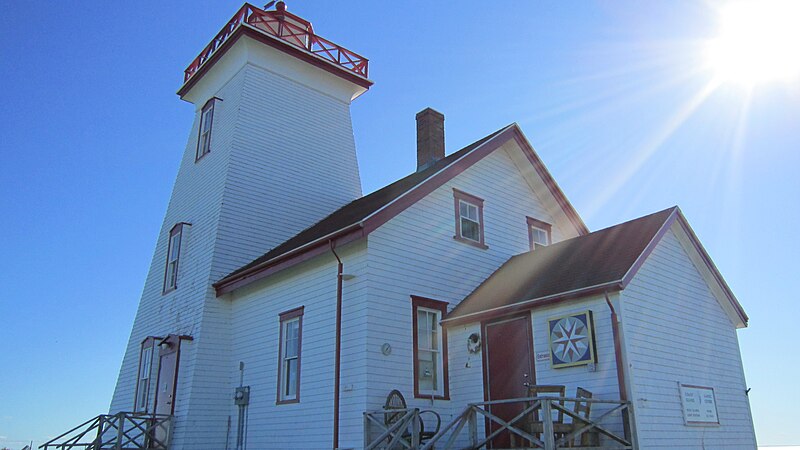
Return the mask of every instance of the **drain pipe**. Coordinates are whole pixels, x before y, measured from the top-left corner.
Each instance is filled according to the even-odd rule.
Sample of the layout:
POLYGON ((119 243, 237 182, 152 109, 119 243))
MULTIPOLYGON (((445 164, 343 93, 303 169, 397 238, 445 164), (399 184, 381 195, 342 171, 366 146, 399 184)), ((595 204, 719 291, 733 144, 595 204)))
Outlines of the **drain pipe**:
POLYGON ((627 395, 626 382, 622 358, 621 342, 619 333, 618 316, 611 302, 607 291, 604 293, 606 302, 611 312, 612 331, 614 344, 619 394, 622 401, 627 401, 627 395))
MULTIPOLYGON (((611 312, 612 330, 618 382, 618 388, 621 401, 628 402, 628 398, 625 375, 622 356, 621 341, 617 314, 606 291, 604 294, 606 302, 611 312)), ((632 435, 631 413, 630 408, 623 410, 623 428, 626 439, 631 439, 632 435)))
POLYGON ((335 450, 339 448, 339 428, 340 396, 340 378, 341 356, 341 333, 342 311, 342 292, 343 270, 343 263, 339 256, 335 250, 335 243, 330 239, 329 243, 331 251, 337 260, 338 264, 337 273, 337 289, 335 333, 335 351, 334 384, 333 449, 335 450))

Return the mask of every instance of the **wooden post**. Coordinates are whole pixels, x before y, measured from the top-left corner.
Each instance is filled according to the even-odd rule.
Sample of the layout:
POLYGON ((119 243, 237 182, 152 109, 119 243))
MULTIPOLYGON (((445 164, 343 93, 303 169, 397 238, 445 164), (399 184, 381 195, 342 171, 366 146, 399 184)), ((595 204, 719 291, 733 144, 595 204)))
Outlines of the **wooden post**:
POLYGON ((121 450, 121 444, 123 436, 124 419, 123 418, 124 416, 120 413, 116 414, 117 427, 117 431, 118 429, 116 442, 113 450, 121 450))
POLYGON ((551 402, 550 400, 543 400, 542 403, 543 435, 543 440, 546 450, 555 450, 554 430, 553 429, 551 402))
POLYGON ((419 447, 420 439, 420 432, 421 434, 420 424, 419 409, 415 408, 411 419, 412 421, 412 429, 411 444, 413 449, 417 449, 419 447))
POLYGON ((477 430, 477 414, 473 407, 468 411, 469 430, 470 440, 470 444, 473 448, 477 445, 478 441, 477 430))
POLYGON ((366 412, 364 412, 363 416, 364 423, 363 427, 364 439, 364 448, 367 449, 370 443, 369 438, 370 440, 370 433, 371 431, 370 422, 367 416, 369 414, 366 412))

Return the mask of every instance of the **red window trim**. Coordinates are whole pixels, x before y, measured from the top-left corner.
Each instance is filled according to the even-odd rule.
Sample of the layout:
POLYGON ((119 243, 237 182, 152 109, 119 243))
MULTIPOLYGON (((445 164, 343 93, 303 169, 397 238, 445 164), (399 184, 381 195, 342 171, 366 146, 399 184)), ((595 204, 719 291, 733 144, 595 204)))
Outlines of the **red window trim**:
POLYGON ((196 156, 195 163, 202 159, 206 154, 210 153, 211 149, 211 140, 210 140, 213 127, 215 108, 217 97, 211 97, 204 105, 201 109, 200 120, 198 131, 198 136, 196 148, 196 156), (200 153, 201 138, 203 130, 203 114, 210 109, 211 111, 211 115, 209 127, 209 143, 205 152, 201 154, 200 153))
POLYGON ((539 228, 546 231, 548 241, 548 245, 552 245, 552 225, 548 223, 528 216, 527 219, 529 242, 529 246, 531 251, 535 250, 533 239, 532 227, 539 228))
POLYGON ((169 259, 172 242, 172 237, 177 234, 181 234, 178 243, 178 251, 176 261, 176 270, 179 274, 180 266, 180 260, 182 251, 183 233, 183 229, 184 225, 190 225, 184 222, 179 222, 172 227, 168 235, 167 248, 163 284, 162 295, 172 292, 178 288, 177 277, 177 272, 176 274, 176 278, 174 286, 168 286, 169 264, 169 259))
POLYGON ((141 379, 140 375, 142 359, 142 354, 144 349, 149 346, 151 349, 150 373, 148 379, 152 381, 152 373, 155 350, 155 341, 163 338, 155 336, 149 336, 141 342, 136 374, 136 385, 134 393, 134 397, 133 412, 148 412, 150 393, 150 389, 153 385, 151 382, 148 387, 148 393, 143 410, 136 409, 141 405, 138 405, 140 381, 141 379))
MULTIPOLYGON (((421 394, 419 388, 419 383, 417 375, 419 370, 418 363, 418 340, 417 309, 420 307, 437 310, 441 312, 441 318, 446 317, 448 302, 412 295, 412 323, 413 345, 413 369, 414 391, 414 398, 432 399, 430 394, 421 394)), ((447 331, 445 327, 440 327, 442 339, 442 367, 443 395, 434 395, 433 399, 449 400, 449 383, 447 331)))
POLYGON ((453 187, 454 199, 455 227, 455 232, 454 239, 461 242, 483 249, 488 249, 488 247, 485 243, 484 231, 485 227, 483 211, 484 200, 478 197, 459 190, 453 187), (463 201, 472 204, 478 208, 479 226, 479 231, 480 241, 478 242, 462 237, 461 230, 461 221, 459 201, 463 201))
POLYGON ((276 400, 276 405, 298 403, 300 402, 300 389, 302 358, 302 333, 303 325, 304 305, 296 308, 280 313, 279 318, 280 325, 279 329, 278 352, 278 370, 276 400), (298 338, 297 377, 296 390, 294 399, 282 399, 283 363, 283 357, 282 350, 283 346, 284 322, 298 318, 298 338))

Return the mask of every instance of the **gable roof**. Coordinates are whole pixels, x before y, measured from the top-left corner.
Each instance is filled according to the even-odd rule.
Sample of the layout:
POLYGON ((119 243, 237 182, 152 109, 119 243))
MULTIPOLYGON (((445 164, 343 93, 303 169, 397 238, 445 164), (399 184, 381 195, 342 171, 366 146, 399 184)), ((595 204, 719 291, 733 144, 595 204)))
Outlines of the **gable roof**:
POLYGON ((288 259, 303 254, 303 261, 326 251, 330 245, 340 245, 361 238, 433 190, 512 139, 516 140, 564 212, 579 234, 588 233, 585 224, 561 191, 516 124, 511 124, 496 131, 434 163, 422 170, 411 174, 374 192, 353 201, 244 266, 234 271, 213 285, 219 296, 291 265, 288 259))
MULTIPOLYGON (((689 226, 676 206, 668 209, 585 235, 563 241, 512 257, 480 285, 448 314, 443 323, 450 324, 476 321, 570 298, 624 289, 663 236, 676 220, 680 220, 682 225, 689 226)), ((737 301, 708 258, 706 262, 717 276, 719 282, 745 325, 747 318, 737 301)), ((707 257, 692 232, 691 239, 696 242, 696 249, 707 257)))

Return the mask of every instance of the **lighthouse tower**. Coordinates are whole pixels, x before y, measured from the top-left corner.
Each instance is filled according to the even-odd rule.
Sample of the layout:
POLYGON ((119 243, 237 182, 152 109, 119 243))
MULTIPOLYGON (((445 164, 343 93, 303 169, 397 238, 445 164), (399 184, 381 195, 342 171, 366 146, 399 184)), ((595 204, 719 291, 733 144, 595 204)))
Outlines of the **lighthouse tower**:
POLYGON ((230 413, 233 397, 230 387, 238 376, 237 361, 230 361, 230 303, 216 297, 211 285, 361 195, 349 104, 370 87, 366 59, 315 34, 310 22, 290 13, 281 1, 270 12, 245 4, 187 68, 178 95, 195 106, 195 117, 156 246, 111 403, 111 412, 134 411, 173 415, 171 448, 226 448, 226 435, 232 435, 230 413))

